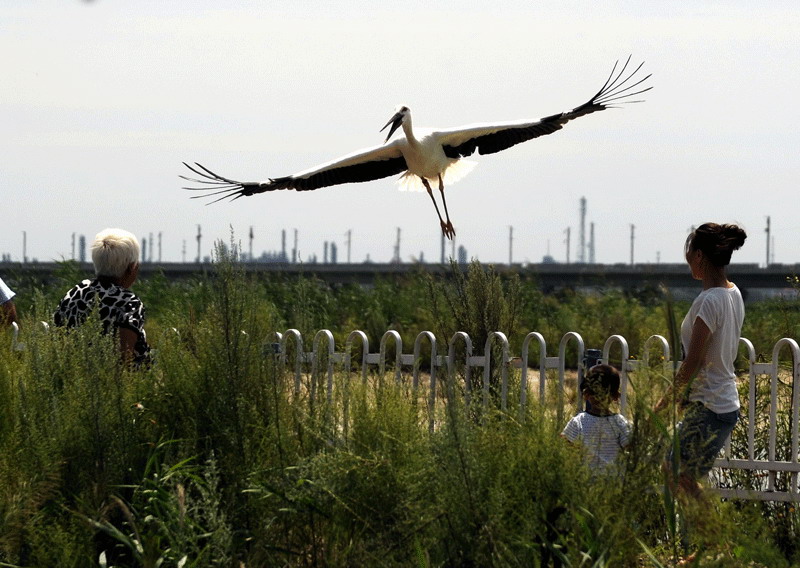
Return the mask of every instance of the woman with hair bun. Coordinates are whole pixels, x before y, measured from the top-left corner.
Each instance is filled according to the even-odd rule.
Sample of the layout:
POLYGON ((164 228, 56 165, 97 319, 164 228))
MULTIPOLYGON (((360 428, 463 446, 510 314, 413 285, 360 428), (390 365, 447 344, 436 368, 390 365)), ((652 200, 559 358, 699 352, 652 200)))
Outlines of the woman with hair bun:
MULTIPOLYGON (((685 411, 675 434, 678 438, 680 451, 678 487, 693 497, 700 497, 701 489, 698 480, 709 472, 718 453, 733 430, 738 419, 740 406, 734 366, 744 317, 744 305, 740 290, 727 278, 726 267, 730 262, 732 252, 739 249, 746 240, 746 231, 734 224, 705 223, 690 234, 685 243, 685 256, 693 277, 702 282, 703 290, 694 301, 681 326, 681 340, 685 356, 674 378, 672 386, 657 404, 655 410, 660 411, 676 401, 685 411)), ((675 456, 669 455, 669 462, 674 464, 675 456)))
POLYGON ((123 359, 138 364, 149 362, 150 352, 144 328, 145 311, 141 300, 129 289, 138 278, 140 246, 134 235, 122 229, 110 228, 102 231, 96 235, 91 250, 96 276, 94 280, 84 280, 69 290, 60 303, 54 315, 54 321, 57 326, 74 327, 81 325, 95 308, 106 333, 115 333, 119 338, 120 348, 123 359))

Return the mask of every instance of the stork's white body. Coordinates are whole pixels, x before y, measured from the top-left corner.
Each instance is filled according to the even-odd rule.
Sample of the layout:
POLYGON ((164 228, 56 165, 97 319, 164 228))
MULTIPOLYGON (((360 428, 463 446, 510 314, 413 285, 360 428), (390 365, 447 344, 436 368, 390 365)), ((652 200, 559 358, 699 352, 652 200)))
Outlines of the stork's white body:
POLYGON ((436 136, 434 132, 427 132, 417 139, 413 132, 410 111, 403 120, 402 127, 405 137, 394 142, 404 157, 410 173, 434 181, 450 167, 456 160, 449 158, 445 155, 440 137, 436 136))

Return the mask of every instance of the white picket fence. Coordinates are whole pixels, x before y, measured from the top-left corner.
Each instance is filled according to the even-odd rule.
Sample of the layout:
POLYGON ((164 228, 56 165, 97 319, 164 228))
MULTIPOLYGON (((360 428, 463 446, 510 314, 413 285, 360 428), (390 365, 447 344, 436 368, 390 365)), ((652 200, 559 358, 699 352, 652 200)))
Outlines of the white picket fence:
MULTIPOLYGON (((328 330, 320 330, 314 335, 311 350, 306 351, 302 335, 297 329, 276 334, 274 343, 266 345, 265 354, 274 354, 283 371, 294 378, 294 391, 299 394, 305 376, 311 378, 309 396, 315 397, 317 389, 324 386, 327 400, 333 401, 336 367, 345 370, 356 368, 362 381, 366 382, 371 372, 383 378, 389 365, 398 383, 410 374, 414 392, 427 387, 428 425, 431 430, 436 428, 437 378, 443 372, 455 381, 457 368, 463 372, 466 403, 473 403, 472 374, 482 372, 481 405, 486 408, 491 404, 490 385, 492 366, 500 372, 500 411, 508 412, 510 373, 520 372, 517 392, 519 412, 524 414, 530 392, 538 392, 538 403, 544 402, 547 389, 555 387, 557 420, 564 421, 567 348, 573 343, 577 355, 579 375, 584 371, 585 343, 579 332, 568 332, 560 340, 557 355, 550 355, 543 334, 532 332, 525 336, 519 357, 512 357, 507 336, 499 331, 491 333, 483 346, 483 355, 473 355, 473 341, 466 332, 456 332, 446 345, 446 354, 440 354, 440 343, 431 331, 423 331, 417 335, 411 352, 405 352, 401 335, 395 330, 386 331, 380 341, 377 352, 370 351, 369 339, 363 331, 355 330, 347 336, 343 350, 337 352, 333 334, 328 330), (430 347, 430 368, 424 386, 420 366, 424 344, 430 347), (538 354, 538 369, 529 369, 531 349, 538 354), (360 347, 360 361, 353 362, 352 354, 356 346, 360 347), (500 360, 492 362, 493 347, 499 348, 500 360), (533 374, 538 381, 538 389, 531 391, 533 374), (557 371, 556 379, 548 379, 548 371, 557 371), (288 360, 288 353, 293 353, 293 362, 288 360)), ((783 338, 773 346, 771 362, 757 361, 755 348, 747 338, 740 338, 748 359, 749 386, 746 418, 747 438, 745 455, 734 454, 729 439, 716 462, 710 478, 720 486, 713 490, 726 498, 800 502, 798 479, 800 472, 800 348, 794 339, 783 338), (787 454, 784 440, 779 440, 779 415, 789 412, 789 449, 787 454), (745 489, 732 486, 738 472, 750 472, 751 487, 745 489), (789 351, 791 366, 786 383, 787 371, 780 372, 779 357, 784 349, 789 351), (758 420, 768 420, 766 439, 756 437, 758 420), (769 417, 757 415, 757 408, 764 406, 763 396, 768 396, 769 417), (769 393, 758 393, 759 377, 769 380, 769 393), (790 407, 780 404, 786 397, 782 392, 790 392, 790 407)), ((620 335, 612 335, 603 343, 601 362, 608 362, 614 349, 614 361, 620 361, 621 381, 620 411, 626 415, 628 394, 632 387, 628 376, 644 367, 651 369, 660 364, 659 373, 671 378, 675 363, 668 341, 660 335, 653 335, 645 342, 641 360, 631 359, 628 341, 620 335), (651 367, 651 353, 656 351, 658 362, 651 367)), ((19 330, 14 323, 13 340, 16 349, 25 349, 18 339, 19 330)), ((577 403, 571 410, 576 411, 582 407, 579 389, 576 389, 577 403)))
MULTIPOLYGON (((333 335, 328 329, 315 333, 310 351, 306 351, 301 333, 294 328, 276 336, 276 352, 281 365, 294 376, 294 390, 299 393, 303 376, 309 372, 313 393, 323 380, 329 402, 333 396, 335 368, 356 369, 365 383, 371 371, 385 377, 387 367, 391 365, 396 381, 401 381, 405 371, 410 371, 412 387, 416 390, 422 385, 420 365, 422 346, 427 343, 430 347, 430 365, 427 397, 429 428, 434 430, 437 399, 437 378, 443 371, 447 377, 455 377, 456 366, 463 368, 465 397, 468 403, 473 396, 471 374, 482 372, 481 404, 486 408, 490 403, 490 382, 493 345, 500 348, 501 360, 494 362, 500 373, 500 403, 502 412, 508 410, 510 373, 519 371, 519 409, 523 413, 528 402, 532 373, 538 375, 538 402, 544 401, 549 382, 548 371, 557 370, 556 408, 558 419, 563 421, 565 402, 566 354, 570 343, 575 343, 579 374, 583 372, 585 345, 580 333, 568 332, 561 339, 556 357, 549 355, 546 341, 539 332, 529 333, 524 339, 519 357, 512 357, 507 337, 501 332, 491 332, 483 348, 484 355, 474 355, 472 339, 464 332, 456 332, 447 344, 447 355, 442 354, 436 337, 430 330, 418 333, 411 352, 404 352, 402 337, 397 331, 389 330, 382 336, 377 352, 371 352, 368 337, 358 329, 347 336, 343 350, 337 352, 333 335), (529 369, 531 349, 538 350, 538 371, 529 369), (360 360, 354 365, 352 354, 355 345, 360 346, 360 360), (458 344, 464 347, 460 360, 456 355, 458 344), (289 352, 294 354, 293 361, 286 360, 289 352)), ((730 472, 745 471, 753 473, 758 482, 752 488, 714 487, 717 493, 726 498, 800 502, 798 482, 800 459, 798 426, 800 406, 800 348, 794 339, 783 338, 774 345, 771 362, 757 362, 755 349, 748 339, 740 338, 748 357, 749 386, 746 417, 747 439, 745 455, 733 455, 729 439, 712 471, 712 480, 730 484, 730 472), (758 379, 761 375, 769 378, 769 412, 767 440, 756 439, 758 379), (790 412, 790 454, 787 459, 779 459, 778 415, 784 412, 790 412), (790 374, 791 384, 784 383, 779 368, 779 354, 788 348, 792 364, 790 374), (783 388, 791 389, 790 408, 779 408, 779 391, 783 388)), ((617 349, 614 360, 622 361, 620 411, 626 414, 630 374, 650 365, 651 353, 655 351, 663 374, 671 378, 675 364, 668 341, 660 335, 651 336, 645 343, 641 360, 631 359, 628 341, 620 335, 612 335, 603 343, 601 362, 608 362, 613 349, 617 349)), ((580 392, 576 388, 577 402, 574 411, 582 407, 580 392)))

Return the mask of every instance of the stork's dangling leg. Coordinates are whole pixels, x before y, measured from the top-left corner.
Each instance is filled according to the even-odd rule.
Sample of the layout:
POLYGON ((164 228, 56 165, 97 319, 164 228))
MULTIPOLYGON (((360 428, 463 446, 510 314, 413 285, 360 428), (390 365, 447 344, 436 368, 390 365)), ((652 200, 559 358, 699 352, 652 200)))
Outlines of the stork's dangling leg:
POLYGON ((445 233, 451 240, 455 235, 454 228, 449 218, 449 214, 447 208, 443 182, 441 173, 438 175, 439 183, 439 189, 441 194, 446 215, 446 222, 445 233))
POLYGON ((440 221, 441 228, 444 235, 451 239, 452 239, 451 230, 452 232, 452 224, 449 224, 449 218, 447 224, 442 218, 438 206, 433 195, 432 190, 426 178, 420 177, 433 203, 440 221), (448 230, 448 223, 450 228, 448 230))

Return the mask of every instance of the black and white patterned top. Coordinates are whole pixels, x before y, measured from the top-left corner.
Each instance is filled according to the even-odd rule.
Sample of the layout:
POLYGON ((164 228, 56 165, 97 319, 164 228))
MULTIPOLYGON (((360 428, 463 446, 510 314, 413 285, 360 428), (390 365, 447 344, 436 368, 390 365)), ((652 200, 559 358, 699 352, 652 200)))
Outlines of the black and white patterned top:
POLYGON ((132 291, 115 284, 108 278, 102 276, 92 280, 84 280, 79 284, 70 289, 60 303, 54 315, 55 326, 76 327, 83 323, 96 305, 98 314, 101 320, 104 332, 115 331, 120 327, 130 329, 138 335, 134 350, 134 361, 140 363, 148 361, 150 348, 147 343, 144 327, 145 311, 143 303, 132 291))

